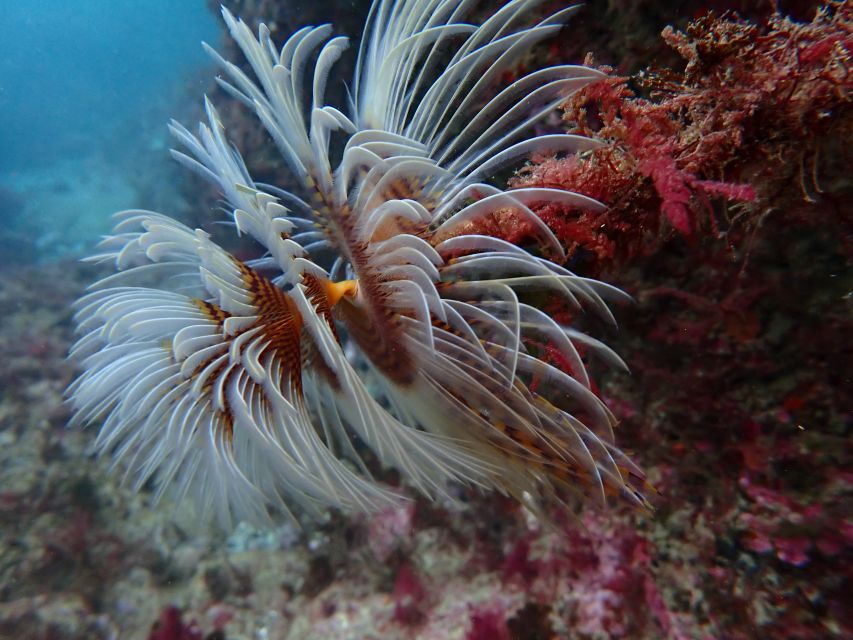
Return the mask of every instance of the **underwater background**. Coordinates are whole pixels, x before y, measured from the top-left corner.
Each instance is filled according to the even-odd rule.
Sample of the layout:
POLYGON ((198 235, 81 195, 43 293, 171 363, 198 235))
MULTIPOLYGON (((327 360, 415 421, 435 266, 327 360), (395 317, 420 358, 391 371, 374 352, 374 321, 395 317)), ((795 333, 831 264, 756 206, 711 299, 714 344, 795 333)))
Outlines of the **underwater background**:
MULTIPOLYGON (((217 194, 169 159, 168 118, 190 125, 201 117, 202 94, 212 95, 256 178, 279 183, 286 170, 260 127, 216 86, 213 66, 198 44, 203 39, 236 61, 234 45, 225 41, 216 1, 74 2, 27 1, 4 6, 0 34, 0 445, 0 638, 90 639, 419 638, 842 638, 853 634, 850 600, 853 552, 851 229, 851 174, 853 10, 849 2, 765 2, 761 0, 590 2, 540 54, 547 61, 605 66, 612 77, 572 97, 542 128, 579 132, 606 144, 583 161, 537 158, 507 179, 514 186, 554 186, 583 193, 609 205, 596 217, 544 207, 539 213, 565 245, 574 271, 618 285, 637 301, 614 310, 620 327, 606 339, 632 368, 630 374, 594 370, 600 393, 620 420, 617 436, 660 490, 653 515, 587 506, 545 528, 508 498, 469 491, 464 509, 415 498, 407 507, 353 519, 331 512, 321 524, 223 532, 201 526, 180 506, 165 501, 152 509, 149 488, 135 494, 106 460, 89 455, 96 430, 68 429, 64 391, 76 372, 66 356, 73 337, 70 305, 101 272, 79 261, 111 227, 111 213, 136 206, 157 210, 212 231, 222 216, 217 194)), ((294 4, 271 0, 231 0, 224 4, 251 25, 266 21, 279 42, 301 25, 331 22, 338 31, 357 39, 369 3, 294 4)), ((377 469, 378 478, 392 485, 400 481, 392 471, 377 469)), ((343 59, 336 77, 349 78, 353 60, 343 59)), ((496 7, 482 1, 482 16, 496 7)))

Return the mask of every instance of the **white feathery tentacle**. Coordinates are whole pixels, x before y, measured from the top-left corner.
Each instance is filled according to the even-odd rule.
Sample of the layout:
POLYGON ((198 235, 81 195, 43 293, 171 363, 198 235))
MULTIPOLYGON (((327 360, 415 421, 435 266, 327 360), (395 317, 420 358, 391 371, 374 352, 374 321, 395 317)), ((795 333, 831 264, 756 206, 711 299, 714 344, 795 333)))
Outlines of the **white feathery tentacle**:
MULTIPOLYGON (((198 470, 180 480, 188 493, 207 496, 211 490, 221 521, 228 523, 231 515, 258 520, 268 505, 296 500, 304 509, 316 511, 318 504, 366 510, 393 500, 392 494, 358 476, 333 456, 318 436, 287 369, 294 367, 285 348, 270 348, 270 343, 284 338, 273 331, 280 318, 266 319, 268 300, 261 300, 245 269, 204 234, 158 214, 133 211, 124 213, 119 224, 127 243, 112 256, 123 263, 142 261, 195 263, 199 290, 205 290, 206 299, 191 298, 181 293, 136 287, 97 288, 79 301, 76 321, 83 334, 73 351, 87 370, 70 388, 78 420, 87 421, 106 416, 96 446, 103 451, 115 449, 117 458, 128 458, 138 486, 157 472, 160 479, 173 477, 189 464, 198 470), (136 234, 125 231, 132 226, 142 227, 136 234)), ((129 279, 141 265, 122 272, 129 279)))
POLYGON ((611 349, 544 310, 544 301, 572 317, 587 310, 612 323, 608 301, 627 297, 615 287, 577 276, 560 264, 565 255, 559 240, 536 212, 540 202, 576 210, 601 210, 602 204, 579 194, 544 188, 505 190, 489 182, 495 173, 534 154, 585 154, 599 143, 571 134, 530 135, 532 126, 577 90, 603 77, 600 71, 573 65, 546 66, 506 83, 522 55, 559 31, 575 7, 540 16, 542 0, 511 0, 479 24, 470 20, 474 0, 375 0, 358 51, 349 116, 324 101, 330 72, 349 45, 327 25, 301 28, 278 48, 263 23, 256 34, 223 7, 223 20, 249 66, 246 71, 205 46, 223 71, 220 86, 259 117, 297 183, 293 192, 254 182, 238 150, 228 142, 220 117, 210 100, 196 136, 175 121, 169 126, 181 149, 171 152, 178 161, 211 182, 226 200, 234 226, 260 244, 262 255, 246 263, 237 260, 205 234, 152 211, 124 211, 92 262, 112 263, 116 269, 78 302, 75 319, 81 336, 71 352, 85 370, 69 389, 75 424, 104 421, 94 446, 115 456, 137 488, 154 478, 158 498, 170 485, 227 524, 235 518, 262 520, 272 511, 320 514, 325 507, 370 511, 399 498, 370 475, 352 435, 374 451, 381 464, 397 468, 414 488, 450 500, 453 481, 506 492, 529 504, 531 495, 547 500, 570 491, 644 506, 642 472, 613 444, 614 417, 594 391, 584 360, 587 352, 618 368, 627 367, 611 349), (488 230, 503 216, 525 232, 523 247, 488 230), (335 131, 344 144, 330 144, 335 131))

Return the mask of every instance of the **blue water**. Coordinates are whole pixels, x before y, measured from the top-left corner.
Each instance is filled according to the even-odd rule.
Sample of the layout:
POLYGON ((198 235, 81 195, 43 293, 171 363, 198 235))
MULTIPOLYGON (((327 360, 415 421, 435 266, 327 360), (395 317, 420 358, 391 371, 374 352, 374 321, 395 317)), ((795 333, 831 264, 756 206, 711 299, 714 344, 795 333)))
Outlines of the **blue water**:
POLYGON ((216 45, 220 32, 216 16, 203 0, 148 0, 142 3, 131 0, 32 0, 28 2, 4 3, 0 27, 0 213, 6 222, 0 234, 0 256, 14 258, 8 246, 18 248, 25 237, 33 240, 23 260, 86 251, 95 233, 109 229, 109 216, 115 209, 145 205, 147 167, 164 162, 169 142, 165 125, 171 115, 186 112, 210 86, 209 61, 199 43, 204 40, 216 45))

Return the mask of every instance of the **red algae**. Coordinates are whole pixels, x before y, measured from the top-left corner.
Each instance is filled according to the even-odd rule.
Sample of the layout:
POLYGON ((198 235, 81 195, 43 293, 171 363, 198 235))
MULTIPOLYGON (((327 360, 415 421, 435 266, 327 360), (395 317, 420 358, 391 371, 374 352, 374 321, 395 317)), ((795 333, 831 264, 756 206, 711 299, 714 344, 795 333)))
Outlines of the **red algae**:
POLYGON ((573 252, 582 249, 594 256, 593 263, 631 261, 658 249, 673 229, 685 236, 750 235, 766 213, 792 198, 808 204, 831 176, 818 177, 818 166, 831 163, 824 155, 835 153, 831 138, 851 132, 851 94, 853 78, 849 72, 853 29, 853 10, 847 2, 822 8, 811 23, 798 23, 779 15, 771 16, 763 26, 747 23, 730 14, 719 17, 710 15, 690 23, 683 32, 667 27, 662 39, 683 57, 684 70, 650 69, 631 77, 611 77, 580 91, 565 104, 563 118, 570 131, 599 140, 603 146, 587 154, 564 159, 542 158, 522 170, 512 183, 517 187, 543 186, 574 190, 604 202, 609 208, 602 213, 568 212, 552 206, 542 207, 541 214, 573 252))

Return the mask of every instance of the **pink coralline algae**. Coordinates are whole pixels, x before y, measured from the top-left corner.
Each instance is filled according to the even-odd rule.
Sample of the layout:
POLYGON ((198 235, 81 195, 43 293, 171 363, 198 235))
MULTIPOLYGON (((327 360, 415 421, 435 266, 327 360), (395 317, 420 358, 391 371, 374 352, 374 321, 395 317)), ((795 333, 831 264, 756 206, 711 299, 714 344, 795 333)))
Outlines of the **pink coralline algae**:
POLYGON ((482 608, 472 612, 470 627, 465 637, 465 640, 511 640, 509 629, 507 627, 503 612, 498 608, 482 608))
POLYGON ((766 212, 792 195, 810 200, 822 187, 817 165, 835 152, 831 141, 852 131, 850 112, 853 78, 850 72, 853 10, 848 2, 822 9, 811 23, 801 24, 776 14, 763 27, 728 16, 719 19, 709 15, 690 24, 683 33, 667 27, 662 38, 683 57, 686 66, 680 74, 667 69, 649 70, 633 78, 611 77, 581 91, 564 104, 564 120, 571 131, 600 140, 601 146, 585 155, 564 159, 542 158, 522 171, 514 182, 515 187, 544 186, 576 190, 610 205, 605 213, 568 212, 552 205, 541 208, 541 216, 554 228, 570 249, 591 252, 598 261, 623 260, 654 251, 671 228, 688 237, 754 229, 766 212), (635 95, 639 85, 646 97, 635 95))
POLYGON ((373 554, 377 561, 384 562, 389 558, 412 533, 414 510, 414 505, 410 504, 390 506, 368 518, 368 543, 373 554))
POLYGON ((202 633, 194 621, 189 623, 183 622, 182 613, 176 606, 168 606, 162 611, 160 619, 153 627, 148 637, 148 640, 202 640, 202 633))
POLYGON ((853 548, 853 520, 843 518, 843 509, 841 501, 853 491, 853 484, 847 474, 841 474, 839 478, 828 486, 821 502, 803 504, 788 494, 765 487, 752 485, 747 474, 741 478, 741 484, 754 506, 750 511, 742 514, 738 521, 742 528, 742 544, 758 554, 775 553, 779 560, 797 567, 805 567, 817 554, 828 560, 843 556, 853 548))
POLYGON ((404 562, 398 569, 394 585, 393 594, 395 602, 393 617, 394 621, 404 626, 415 626, 424 619, 424 610, 425 604, 424 600, 427 595, 427 591, 421 580, 410 563, 404 562))

